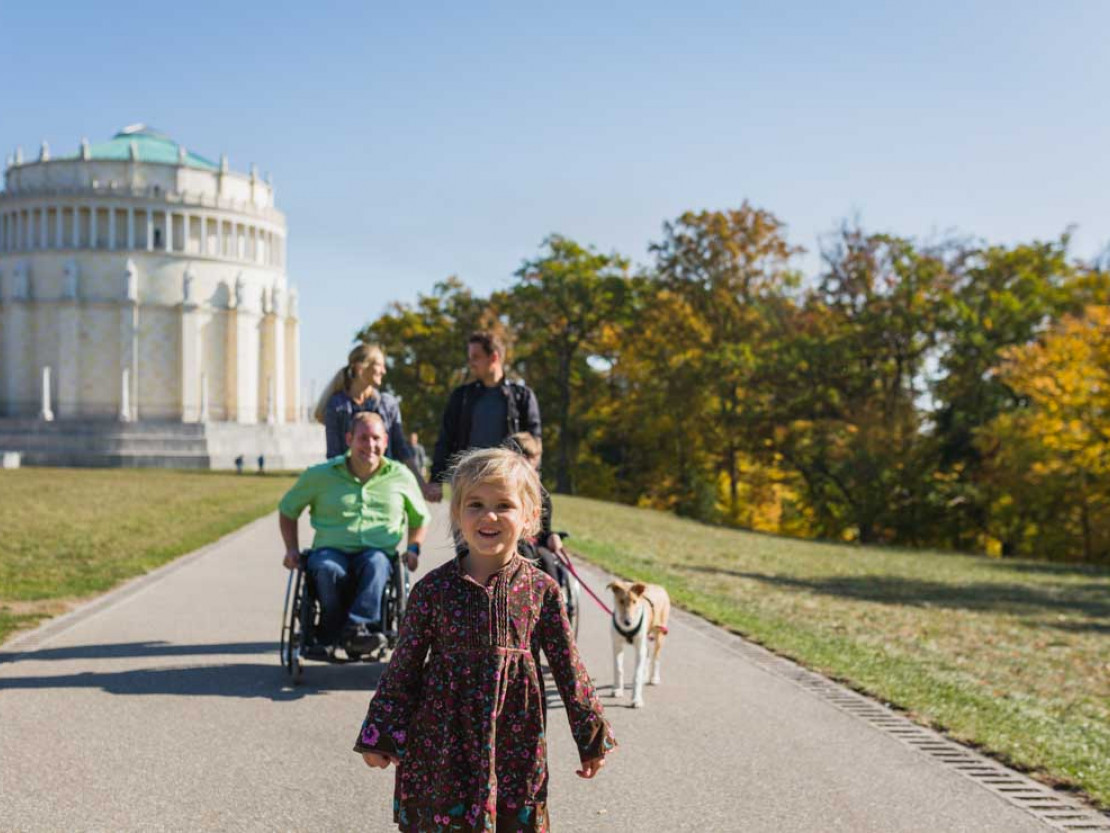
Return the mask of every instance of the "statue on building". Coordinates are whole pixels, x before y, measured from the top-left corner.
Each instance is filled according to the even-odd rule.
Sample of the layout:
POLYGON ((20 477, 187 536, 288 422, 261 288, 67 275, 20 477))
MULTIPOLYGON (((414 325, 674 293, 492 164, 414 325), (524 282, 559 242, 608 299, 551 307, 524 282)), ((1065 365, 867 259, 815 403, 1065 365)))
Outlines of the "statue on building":
POLYGON ((25 301, 29 299, 30 292, 29 267, 26 261, 20 261, 16 265, 13 271, 12 300, 25 301))
POLYGON ((77 300, 79 292, 79 266, 76 259, 70 258, 66 263, 64 269, 63 294, 63 298, 69 300, 77 300))
POLYGON ((133 260, 128 258, 125 268, 125 300, 132 302, 138 302, 138 279, 137 268, 133 260))

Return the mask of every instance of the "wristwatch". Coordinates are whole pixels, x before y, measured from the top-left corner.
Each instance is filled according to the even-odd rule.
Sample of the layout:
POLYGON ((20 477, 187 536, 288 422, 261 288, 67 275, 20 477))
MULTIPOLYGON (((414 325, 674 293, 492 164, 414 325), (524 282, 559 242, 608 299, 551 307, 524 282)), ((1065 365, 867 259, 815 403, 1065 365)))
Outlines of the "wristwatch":
POLYGON ((421 545, 418 543, 410 543, 407 547, 407 552, 411 553, 416 556, 419 557, 421 553, 421 545))

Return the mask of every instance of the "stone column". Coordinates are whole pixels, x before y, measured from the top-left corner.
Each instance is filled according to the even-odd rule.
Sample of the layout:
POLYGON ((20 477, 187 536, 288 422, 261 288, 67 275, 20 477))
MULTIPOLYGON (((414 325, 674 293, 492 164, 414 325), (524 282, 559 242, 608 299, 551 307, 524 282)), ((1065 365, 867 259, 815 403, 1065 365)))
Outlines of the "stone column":
POLYGON ((46 206, 41 206, 39 216, 40 223, 39 234, 39 248, 44 249, 48 248, 49 243, 48 228, 48 211, 46 206))
POLYGON ((209 409, 208 382, 207 373, 201 373, 200 400, 200 411, 199 422, 206 423, 210 420, 209 409))
POLYGON ((108 212, 109 223, 108 224, 109 231, 108 250, 116 250, 117 235, 116 208, 114 205, 109 207, 108 212))
POLYGON ((275 286, 271 294, 271 320, 269 324, 271 330, 272 348, 272 358, 269 362, 273 379, 272 390, 274 401, 273 405, 277 424, 284 424, 287 420, 286 404, 287 396, 285 373, 286 375, 285 327, 284 322, 285 300, 279 287, 275 286))
POLYGON ((194 297, 193 285, 195 279, 189 267, 185 272, 181 313, 181 358, 180 375, 182 409, 181 418, 182 422, 191 422, 200 421, 202 409, 201 395, 202 359, 201 313, 194 297))
POLYGON ((256 292, 248 292, 244 279, 240 274, 235 287, 235 307, 229 311, 229 343, 227 372, 236 421, 242 424, 256 424, 259 417, 259 325, 260 319, 256 292))
POLYGON ((222 218, 218 217, 217 220, 217 256, 221 258, 225 256, 224 222, 222 218))
POLYGON ((98 206, 94 205, 90 209, 90 249, 98 249, 98 206))
POLYGON ((182 252, 187 255, 190 252, 191 238, 191 214, 188 212, 182 212, 183 225, 182 246, 182 252))
POLYGON ((64 207, 59 204, 56 208, 55 216, 56 220, 55 237, 56 248, 60 250, 65 248, 64 239, 64 207))
POLYGON ((40 420, 49 422, 54 420, 54 415, 51 406, 51 368, 48 366, 43 366, 42 372, 41 407, 39 415, 40 420))
POLYGON ((26 283, 22 283, 17 273, 13 272, 7 281, 3 326, 0 330, 0 342, 2 349, 0 360, 4 369, 5 395, 8 416, 17 416, 32 411, 35 393, 26 389, 33 386, 33 380, 26 378, 32 366, 25 358, 29 335, 26 283))
POLYGON ((127 249, 130 251, 135 249, 135 211, 133 207, 127 207, 127 249))
POLYGON ((303 421, 302 399, 300 373, 299 345, 298 294, 295 288, 290 290, 288 295, 287 314, 283 321, 285 350, 285 387, 287 400, 291 405, 292 420, 299 423, 303 421))
POLYGON ((75 205, 72 210, 72 223, 71 236, 72 248, 76 249, 80 248, 80 207, 75 205))
POLYGON ((173 248, 173 216, 170 210, 166 209, 164 212, 165 220, 165 232, 164 236, 165 250, 167 252, 172 252, 173 248))
POLYGON ((124 289, 122 302, 120 306, 120 344, 121 370, 126 386, 121 392, 120 419, 127 421, 138 420, 139 383, 138 372, 139 307, 138 300, 138 279, 136 266, 132 260, 128 257, 123 277, 124 289))
POLYGON ((128 422, 133 421, 131 402, 131 393, 130 368, 124 367, 121 372, 120 403, 120 407, 118 415, 118 419, 123 422, 128 422))
POLYGON ((79 267, 76 259, 71 259, 65 264, 61 299, 58 305, 58 359, 57 382, 58 397, 57 408, 58 415, 63 418, 77 416, 81 411, 80 395, 80 370, 79 366, 80 348, 79 267))
POLYGON ((154 229, 153 218, 153 212, 151 209, 147 208, 145 212, 146 216, 146 247, 147 251, 154 251, 154 237, 153 233, 154 229))

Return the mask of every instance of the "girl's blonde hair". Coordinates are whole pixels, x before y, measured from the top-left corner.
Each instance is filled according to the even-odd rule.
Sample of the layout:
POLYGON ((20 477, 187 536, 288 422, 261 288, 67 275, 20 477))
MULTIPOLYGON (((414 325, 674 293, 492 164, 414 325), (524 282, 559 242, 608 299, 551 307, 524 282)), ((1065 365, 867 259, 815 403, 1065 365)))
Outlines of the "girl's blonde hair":
POLYGON ((542 507, 542 489, 537 472, 520 453, 504 448, 489 448, 469 451, 459 457, 453 468, 451 482, 452 492, 450 510, 452 530, 457 543, 462 544, 459 520, 467 494, 480 485, 491 482, 505 485, 519 496, 527 522, 523 533, 530 536, 540 532, 540 514, 542 507))
POLYGON ((347 364, 336 373, 325 388, 315 407, 314 417, 317 422, 323 424, 325 420, 326 409, 329 400, 335 393, 346 390, 350 382, 360 374, 364 368, 376 359, 385 364, 385 355, 383 350, 378 344, 360 343, 351 350, 348 356, 347 364))

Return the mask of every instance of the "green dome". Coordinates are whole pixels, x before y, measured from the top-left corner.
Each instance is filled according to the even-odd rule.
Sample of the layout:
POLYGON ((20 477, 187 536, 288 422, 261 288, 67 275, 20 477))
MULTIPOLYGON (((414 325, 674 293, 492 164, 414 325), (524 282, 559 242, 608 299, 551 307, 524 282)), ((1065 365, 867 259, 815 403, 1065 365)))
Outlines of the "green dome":
MULTIPOLYGON (((140 124, 125 127, 109 141, 89 146, 88 158, 94 160, 109 160, 126 161, 134 158, 138 161, 147 163, 182 164, 181 155, 181 146, 168 136, 145 125, 140 124), (135 152, 132 157, 132 146, 135 152)), ((182 163, 189 167, 207 170, 218 170, 218 164, 194 153, 186 152, 182 163)), ((68 158, 83 158, 79 152, 75 157, 68 158)))

